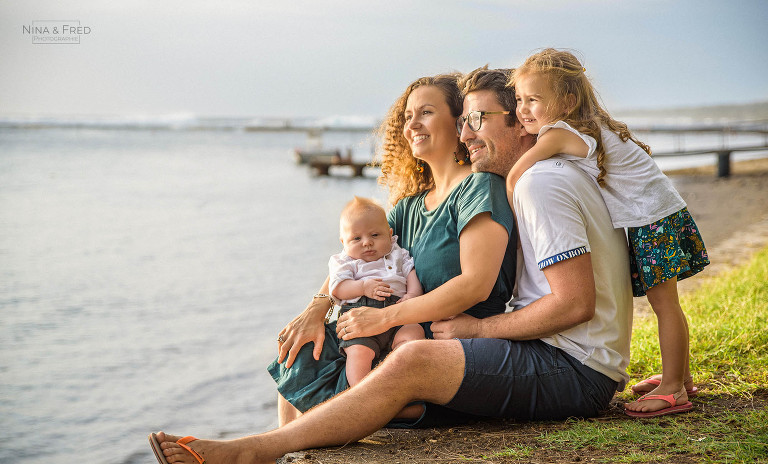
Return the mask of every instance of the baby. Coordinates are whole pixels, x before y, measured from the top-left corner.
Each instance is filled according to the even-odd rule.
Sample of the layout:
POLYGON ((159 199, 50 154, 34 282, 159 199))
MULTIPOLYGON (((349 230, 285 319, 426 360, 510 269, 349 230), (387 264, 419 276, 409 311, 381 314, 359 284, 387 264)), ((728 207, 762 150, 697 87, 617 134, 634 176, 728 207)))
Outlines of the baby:
MULTIPOLYGON (((342 211, 340 221, 340 237, 344 251, 331 257, 329 261, 330 289, 332 296, 341 301, 340 315, 353 308, 363 306, 381 308, 424 293, 415 271, 413 260, 407 251, 398 246, 390 228, 383 208, 371 200, 355 197, 342 211)), ((389 329, 384 333, 371 337, 363 337, 340 341, 341 353, 346 356, 346 374, 350 386, 357 384, 372 368, 373 361, 408 341, 425 338, 424 329, 418 324, 410 324, 389 329)))

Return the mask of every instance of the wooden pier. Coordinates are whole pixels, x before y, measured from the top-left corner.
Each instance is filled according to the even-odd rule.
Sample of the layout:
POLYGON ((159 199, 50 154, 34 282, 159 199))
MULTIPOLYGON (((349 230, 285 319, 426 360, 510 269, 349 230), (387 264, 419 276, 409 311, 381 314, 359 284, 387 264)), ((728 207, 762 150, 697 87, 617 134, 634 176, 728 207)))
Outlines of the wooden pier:
POLYGON ((717 168, 716 173, 717 177, 722 178, 729 177, 731 170, 731 153, 736 152, 761 151, 768 151, 768 144, 760 146, 740 147, 735 147, 697 150, 664 152, 662 153, 653 153, 653 157, 685 156, 690 155, 694 155, 715 154, 717 168))
POLYGON ((741 152, 768 151, 768 130, 765 123, 755 123, 751 124, 731 125, 670 126, 631 127, 632 133, 667 133, 676 135, 676 149, 660 153, 653 152, 653 157, 663 157, 716 154, 717 177, 729 177, 731 170, 731 154, 735 152, 741 152), (721 146, 716 148, 687 150, 683 148, 681 136, 688 134, 699 134, 701 133, 716 133, 721 135, 721 146), (729 146, 725 141, 728 135, 743 134, 762 135, 763 141, 762 145, 739 146, 729 146))
POLYGON ((350 149, 343 157, 340 150, 306 150, 296 149, 294 155, 298 164, 307 164, 318 176, 327 176, 331 174, 331 168, 344 167, 351 168, 352 177, 363 177, 365 169, 369 167, 378 167, 378 164, 374 162, 362 162, 353 160, 350 149))
MULTIPOLYGON (((634 134, 670 134, 676 138, 673 150, 652 153, 654 157, 676 157, 694 155, 715 155, 716 173, 718 177, 728 177, 731 172, 731 155, 736 152, 751 152, 768 151, 768 121, 757 121, 747 124, 722 124, 667 126, 663 125, 629 127, 634 134), (685 149, 683 141, 686 134, 721 134, 721 146, 705 149, 685 149), (729 135, 743 135, 741 134, 762 135, 763 142, 747 146, 730 146, 726 141, 729 135)), ((339 172, 343 172, 345 167, 356 177, 364 176, 364 172, 367 167, 375 168, 379 166, 375 161, 365 162, 353 160, 350 148, 344 155, 340 149, 297 149, 294 154, 297 164, 307 164, 317 175, 324 176, 331 175, 333 170, 340 167, 339 172)), ((340 128, 300 128, 286 123, 282 128, 254 128, 248 130, 269 130, 306 131, 316 146, 321 147, 319 140, 323 132, 340 128)), ((341 128, 340 130, 370 131, 370 128, 354 127, 356 128, 341 128)))

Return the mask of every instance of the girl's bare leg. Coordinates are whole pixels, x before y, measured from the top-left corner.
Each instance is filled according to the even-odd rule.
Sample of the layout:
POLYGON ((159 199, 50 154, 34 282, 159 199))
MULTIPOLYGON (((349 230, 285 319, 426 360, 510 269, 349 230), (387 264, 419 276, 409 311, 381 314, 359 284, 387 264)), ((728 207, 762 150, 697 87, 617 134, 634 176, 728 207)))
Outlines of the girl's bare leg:
MULTIPOLYGON (((660 385, 649 393, 655 395, 665 395, 676 394, 682 391, 682 395, 677 400, 677 404, 682 404, 688 401, 684 382, 690 375, 688 367, 689 337, 687 321, 680 305, 677 290, 677 279, 673 278, 648 290, 647 297, 657 317, 660 347, 662 362, 662 375, 660 385)), ((648 400, 640 402, 636 401, 626 404, 626 408, 634 411, 651 412, 666 408, 671 405, 661 400, 648 400)))

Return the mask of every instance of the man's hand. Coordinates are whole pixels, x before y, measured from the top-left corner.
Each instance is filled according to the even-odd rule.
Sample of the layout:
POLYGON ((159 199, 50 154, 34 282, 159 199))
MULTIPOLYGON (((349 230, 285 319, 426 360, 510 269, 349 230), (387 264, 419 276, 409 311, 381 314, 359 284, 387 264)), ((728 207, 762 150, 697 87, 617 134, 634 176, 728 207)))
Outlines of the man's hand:
POLYGON ((434 335, 434 338, 442 340, 458 338, 466 339, 473 338, 481 338, 480 320, 471 316, 462 313, 444 320, 433 322, 431 325, 431 329, 434 335))

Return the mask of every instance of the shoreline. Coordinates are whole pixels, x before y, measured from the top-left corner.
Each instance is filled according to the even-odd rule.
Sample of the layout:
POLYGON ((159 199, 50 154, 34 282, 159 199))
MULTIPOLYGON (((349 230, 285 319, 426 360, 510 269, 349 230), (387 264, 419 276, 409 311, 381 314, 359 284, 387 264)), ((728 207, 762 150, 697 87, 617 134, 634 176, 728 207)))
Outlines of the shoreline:
MULTIPOLYGON (((716 178, 714 165, 665 172, 671 179, 687 204, 702 234, 712 263, 701 273, 679 283, 680 293, 688 292, 705 283, 708 279, 744 262, 756 251, 768 245, 768 158, 733 162, 731 176, 723 179, 716 178)), ((486 422, 441 428, 410 430, 382 429, 355 444, 339 447, 308 450, 289 454, 280 459, 278 463, 323 464, 384 462, 450 462, 467 460, 464 456, 486 451, 490 454, 499 451, 500 442, 513 447, 516 437, 527 437, 544 433, 562 423, 543 422, 523 424, 512 421, 490 420, 486 422)), ((652 314, 646 298, 635 298, 635 317, 648 317, 652 314)))

